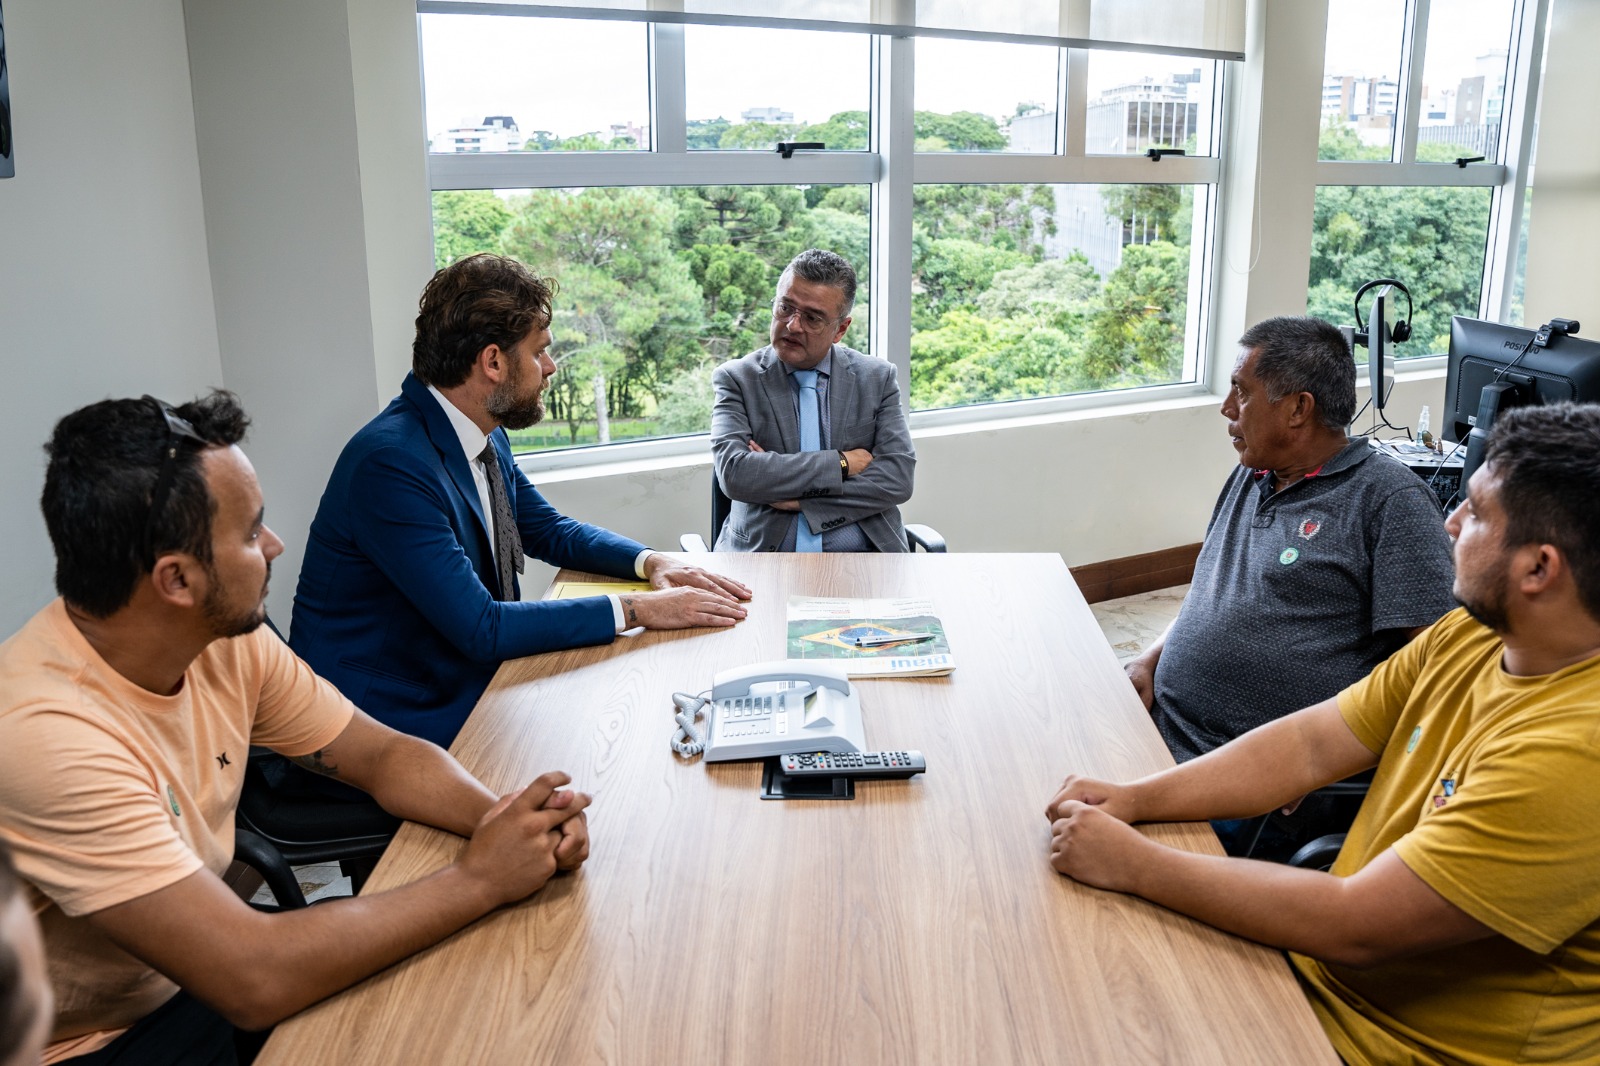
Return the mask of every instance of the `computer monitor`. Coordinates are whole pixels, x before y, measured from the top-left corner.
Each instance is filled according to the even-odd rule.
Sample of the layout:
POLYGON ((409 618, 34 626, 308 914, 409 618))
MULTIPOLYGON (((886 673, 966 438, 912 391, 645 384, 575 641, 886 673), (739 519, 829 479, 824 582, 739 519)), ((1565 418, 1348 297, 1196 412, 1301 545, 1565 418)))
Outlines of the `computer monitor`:
POLYGON ((1385 284, 1377 290, 1367 326, 1368 378, 1372 406, 1377 413, 1384 410, 1395 382, 1393 349, 1398 300, 1391 285, 1385 284))
POLYGON ((1453 440, 1468 444, 1461 480, 1462 488, 1481 463, 1487 435, 1499 413, 1513 406, 1571 401, 1600 403, 1600 342, 1577 338, 1577 324, 1556 320, 1537 330, 1456 316, 1452 320, 1446 383, 1444 432, 1453 440), (1547 337, 1543 345, 1536 343, 1542 333, 1547 337), (1562 325, 1570 325, 1570 332, 1563 331, 1562 325))

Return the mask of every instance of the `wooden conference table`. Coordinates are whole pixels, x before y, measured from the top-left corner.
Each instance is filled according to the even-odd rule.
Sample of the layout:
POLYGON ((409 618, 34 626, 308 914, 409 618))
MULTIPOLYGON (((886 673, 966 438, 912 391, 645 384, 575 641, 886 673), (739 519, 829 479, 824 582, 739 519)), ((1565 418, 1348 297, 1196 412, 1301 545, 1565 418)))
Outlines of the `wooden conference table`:
MULTIPOLYGON (((565 769, 590 794, 591 857, 581 870, 282 1025, 260 1063, 641 1063, 1333 1063, 1337 1061, 1281 955, 1135 899, 1082 887, 1050 869, 1044 804, 1069 770, 1123 780, 1172 763, 1060 557, 1052 555, 714 555, 704 562, 756 590, 749 619, 729 630, 629 635, 609 645, 506 662, 457 740, 454 754, 495 791, 510 791, 546 769, 565 769), (959 667, 946 678, 859 681, 869 747, 921 749, 929 771, 908 781, 861 782, 854 801, 760 801, 758 763, 683 763, 669 749, 672 691, 704 691, 716 671, 784 654, 786 600, 790 594, 933 597, 959 667)), ((378 866, 367 892, 403 885, 447 863, 463 845, 457 837, 408 823, 378 866)), ((1193 850, 1221 854, 1207 827, 1146 826, 1150 836, 1193 850)))

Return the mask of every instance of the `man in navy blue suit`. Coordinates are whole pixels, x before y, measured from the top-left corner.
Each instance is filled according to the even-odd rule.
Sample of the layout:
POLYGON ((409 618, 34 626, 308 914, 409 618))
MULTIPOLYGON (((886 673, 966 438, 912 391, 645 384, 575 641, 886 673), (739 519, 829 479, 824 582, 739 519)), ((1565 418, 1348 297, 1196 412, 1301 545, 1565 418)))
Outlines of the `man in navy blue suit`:
POLYGON ((350 440, 335 466, 310 531, 294 604, 290 644, 301 657, 365 711, 392 727, 448 747, 501 662, 507 658, 609 642, 623 629, 731 626, 744 617, 750 590, 738 582, 682 563, 610 531, 562 516, 541 496, 514 463, 505 430, 525 428, 543 417, 541 395, 556 367, 549 355, 552 286, 513 259, 480 253, 436 272, 422 294, 412 364, 399 396, 350 440), (522 602, 518 581, 525 553, 558 566, 650 583, 652 592, 570 600, 522 602))

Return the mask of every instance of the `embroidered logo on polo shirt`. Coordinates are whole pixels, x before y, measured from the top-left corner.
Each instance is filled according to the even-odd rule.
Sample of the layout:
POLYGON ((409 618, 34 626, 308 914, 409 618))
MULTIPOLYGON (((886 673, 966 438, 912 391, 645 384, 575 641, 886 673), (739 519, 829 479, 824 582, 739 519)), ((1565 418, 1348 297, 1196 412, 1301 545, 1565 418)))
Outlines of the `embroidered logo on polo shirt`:
POLYGON ((1300 553, 1298 549, 1294 547, 1288 547, 1280 554, 1279 559, 1280 564, 1287 566, 1295 562, 1299 557, 1300 553))
POLYGON ((1321 531, 1323 523, 1317 519, 1307 518, 1300 523, 1297 530, 1299 537, 1303 539, 1310 540, 1321 531))
POLYGON ((181 811, 174 788, 170 784, 167 788, 167 797, 172 811, 175 816, 181 817, 181 811))

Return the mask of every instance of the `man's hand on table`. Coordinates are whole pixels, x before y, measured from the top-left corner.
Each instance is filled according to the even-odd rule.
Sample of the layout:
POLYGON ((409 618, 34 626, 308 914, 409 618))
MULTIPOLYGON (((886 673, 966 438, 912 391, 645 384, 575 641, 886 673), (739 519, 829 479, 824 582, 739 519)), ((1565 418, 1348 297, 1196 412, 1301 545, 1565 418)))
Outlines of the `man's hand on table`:
POLYGON ((658 552, 647 556, 644 567, 645 577, 654 590, 666 590, 680 588, 694 588, 712 593, 735 605, 741 601, 749 601, 753 594, 748 587, 733 579, 685 563, 673 557, 658 552))
POLYGON ((1125 823, 1131 823, 1139 820, 1132 786, 1107 782, 1078 775, 1070 775, 1065 779, 1055 795, 1048 802, 1045 814, 1047 820, 1053 823, 1061 817, 1060 807, 1069 800, 1097 808, 1125 823))
POLYGON ((1059 805, 1057 818, 1053 821, 1050 860, 1054 869, 1092 887, 1124 892, 1136 891, 1139 869, 1152 848, 1159 848, 1130 825, 1097 806, 1069 799, 1059 805))
POLYGON ((462 871, 482 885, 497 905, 522 900, 543 886, 559 870, 575 869, 589 855, 585 808, 592 802, 589 795, 560 788, 572 779, 563 772, 546 772, 518 792, 505 795, 481 819, 458 863, 462 871))
POLYGON ((1125 673, 1132 684, 1142 704, 1147 711, 1152 710, 1154 694, 1154 675, 1155 663, 1147 660, 1143 655, 1131 660, 1124 664, 1125 673))
POLYGON ((729 627, 746 617, 747 610, 727 593, 710 591, 695 587, 676 587, 653 592, 623 594, 619 596, 626 624, 630 628, 641 626, 652 629, 679 629, 699 627, 729 627))

